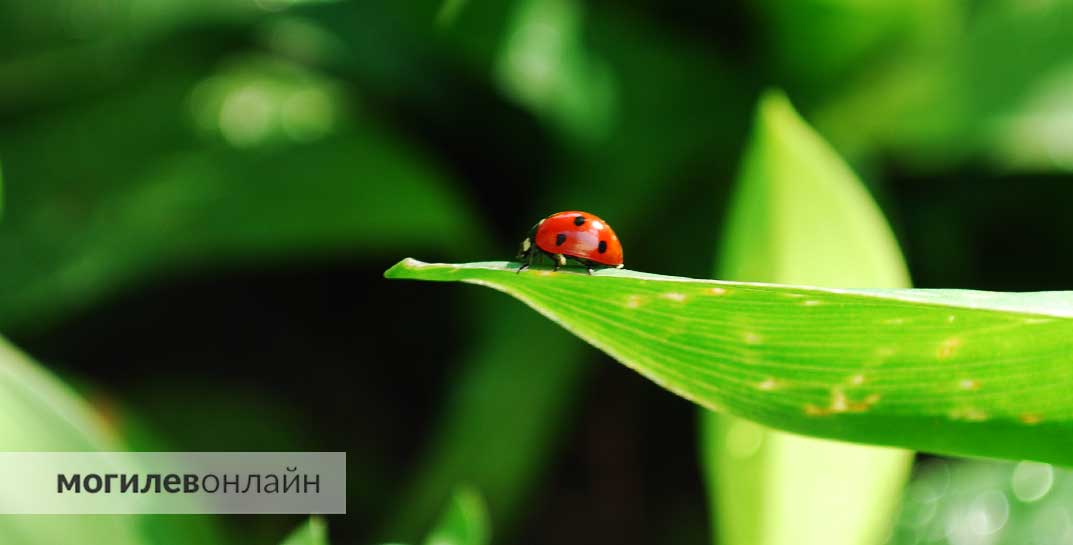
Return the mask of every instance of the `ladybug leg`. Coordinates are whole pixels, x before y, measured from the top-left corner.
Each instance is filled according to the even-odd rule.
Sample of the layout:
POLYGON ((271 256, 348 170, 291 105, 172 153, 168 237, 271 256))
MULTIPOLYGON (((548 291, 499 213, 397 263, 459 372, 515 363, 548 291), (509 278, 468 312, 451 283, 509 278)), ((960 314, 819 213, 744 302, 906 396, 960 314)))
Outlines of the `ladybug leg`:
POLYGON ((517 274, 528 268, 530 268, 534 261, 537 256, 535 251, 529 251, 525 257, 525 262, 520 266, 516 272, 517 274))
POLYGON ((585 267, 589 276, 593 275, 593 268, 595 264, 591 260, 578 258, 574 258, 581 266, 585 267))
POLYGON ((586 259, 571 257, 576 262, 583 267, 585 267, 589 275, 593 275, 594 267, 597 266, 593 261, 586 259))
POLYGON ((553 271, 558 271, 560 267, 565 266, 566 262, 566 257, 562 254, 552 254, 551 256, 554 262, 554 266, 553 271))

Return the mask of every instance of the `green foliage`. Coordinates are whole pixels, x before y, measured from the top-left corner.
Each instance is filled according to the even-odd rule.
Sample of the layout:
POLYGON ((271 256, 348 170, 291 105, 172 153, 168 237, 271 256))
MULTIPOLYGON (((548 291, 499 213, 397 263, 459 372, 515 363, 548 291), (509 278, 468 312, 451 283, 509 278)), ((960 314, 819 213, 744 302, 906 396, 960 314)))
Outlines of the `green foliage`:
MULTIPOLYGON (((68 387, 38 366, 4 340, 0 338, 0 431, 0 451, 108 451, 121 450, 119 442, 110 432, 106 424, 68 387)), ((148 543, 142 536, 140 526, 144 521, 141 517, 51 516, 7 516, 0 518, 0 542, 36 544, 55 543, 69 543, 73 545, 108 543, 119 545, 143 545, 148 543)), ((17 501, 17 498, 4 498, 0 501, 17 501)))
POLYGON ((506 94, 540 114, 559 127, 569 139, 590 143, 603 139, 609 131, 615 107, 614 81, 606 61, 596 56, 581 43, 583 4, 574 0, 522 0, 516 3, 514 14, 496 66, 497 77, 506 94))
MULTIPOLYGON (((830 148, 798 117, 783 94, 769 91, 760 102, 751 141, 745 154, 719 260, 717 278, 830 286, 908 287, 909 281, 894 238, 879 211, 855 176, 830 148)), ((912 456, 910 452, 824 441, 773 431, 745 420, 704 411, 702 447, 718 544, 787 544, 860 545, 882 541, 904 482, 912 456)))
MULTIPOLYGON (((902 4, 933 12, 914 24, 927 39, 894 41, 882 50, 902 52, 858 65, 858 76, 829 96, 816 111, 817 124, 833 141, 853 154, 893 153, 914 167, 938 170, 973 157, 1018 155, 1015 140, 1019 124, 1042 121, 1032 113, 1030 98, 1070 65, 1073 43, 1063 38, 1073 32, 1073 3, 1062 1, 1028 7, 1016 1, 987 2, 970 9, 958 2, 906 2, 902 4)), ((1035 130, 1032 139, 1043 140, 1050 153, 1042 158, 1037 152, 1028 164, 1041 170, 1067 169, 1073 157, 1059 133, 1042 134, 1035 130)), ((1056 122, 1065 115, 1056 112, 1045 118, 1056 122)))
POLYGON ((491 530, 487 508, 481 496, 474 488, 467 486, 456 486, 445 506, 441 508, 438 518, 422 540, 423 545, 486 545, 490 542, 491 530))
POLYGON ((441 515, 439 520, 424 541, 424 545, 487 545, 490 540, 490 532, 487 513, 483 501, 478 493, 474 490, 466 487, 462 487, 456 491, 441 515))
POLYGON ((829 145, 797 116, 785 96, 772 92, 761 99, 750 144, 745 152, 736 190, 731 204, 719 261, 719 278, 790 283, 835 287, 909 287, 909 278, 895 240, 881 213, 854 174, 829 145))
MULTIPOLYGON (((0 151, 5 179, 0 182, 0 329, 22 342, 66 354, 83 347, 69 337, 94 333, 81 322, 112 323, 103 303, 189 275, 362 264, 415 251, 461 261, 509 256, 515 235, 543 213, 568 207, 598 211, 623 235, 632 267, 706 276, 715 239, 725 236, 719 278, 841 288, 906 286, 909 279, 882 216, 841 161, 774 96, 741 164, 750 104, 764 81, 779 81, 840 152, 865 172, 905 241, 916 274, 926 285, 1063 286, 1068 283, 1068 192, 1027 203, 1026 191, 976 191, 977 184, 999 176, 986 160, 1055 176, 1073 165, 1069 137, 1073 2, 885 0, 761 0, 725 3, 588 3, 576 0, 353 2, 310 0, 0 1, 0 151), (712 209, 739 162, 744 169, 726 233, 716 232, 712 209), (1003 207, 1025 209, 1023 224, 989 218, 1003 207), (940 192, 964 197, 965 206, 936 205, 928 200, 940 192)), ((970 295, 933 292, 808 292, 821 304, 801 309, 758 287, 739 309, 701 312, 728 324, 728 339, 695 338, 725 359, 670 350, 676 365, 700 365, 699 370, 670 367, 644 334, 700 326, 656 294, 636 308, 607 307, 640 334, 610 341, 629 365, 706 404, 724 403, 732 412, 813 435, 971 455, 1028 456, 1062 462, 1069 414, 1059 392, 1068 382, 1068 296, 994 296, 977 309, 970 295)), ((499 535, 509 538, 526 510, 525 499, 547 481, 540 474, 577 415, 591 351, 536 313, 489 293, 451 317, 467 335, 422 331, 422 341, 447 345, 442 398, 394 406, 437 404, 416 468, 387 458, 388 447, 370 448, 356 475, 375 474, 355 524, 365 529, 386 516, 385 534, 417 542, 459 481, 482 492, 499 535)), ((828 524, 820 514, 834 497, 808 494, 838 485, 823 463, 851 472, 847 448, 766 432, 743 420, 712 426, 711 456, 731 453, 729 439, 762 445, 758 464, 727 466, 721 528, 776 526, 802 544, 815 539, 797 523, 828 524)), ((224 386, 189 406, 189 387, 216 379, 168 368, 168 356, 145 358, 165 375, 191 381, 128 392, 93 362, 127 364, 113 345, 94 347, 98 356, 61 363, 98 382, 122 409, 142 396, 153 423, 215 421, 201 438, 241 442, 270 429, 284 437, 313 435, 288 406, 256 384, 240 395, 224 386)), ((37 393, 65 389, 52 378, 11 387, 0 442, 79 443, 77 420, 50 418, 37 393)), ((568 305, 536 273, 502 279, 504 289, 535 294, 575 332, 592 341, 611 329, 585 313, 604 312, 605 273, 563 288, 592 299, 568 305)), ((55 543, 68 534, 124 545, 129 527, 121 520, 7 518, 0 526, 0 543, 55 543)), ((900 518, 899 544, 950 533, 943 525, 979 527, 975 499, 942 504, 928 496, 900 518)), ((1056 509, 1020 510, 1011 496, 1009 543, 1063 540, 1069 515, 1056 509), (1051 530, 1021 532, 1016 515, 1051 530)), ((206 543, 189 518, 139 519, 139 544, 206 543)), ((856 513, 830 545, 885 517, 884 505, 850 493, 842 481, 839 494, 856 513)), ((862 491, 891 476, 876 457, 857 474, 862 491)), ((360 385, 340 384, 356 400, 384 384, 361 377, 360 385)), ((116 426, 126 446, 140 447, 126 414, 116 426)), ((235 532, 250 541, 280 535, 270 519, 260 532, 235 532)), ((178 431, 161 443, 178 448, 191 438, 178 431)), ((612 299, 649 293, 609 288, 612 299)), ((973 475, 1004 468, 972 463, 973 475)), ((399 430, 381 445, 414 438, 399 430)), ((364 361, 353 372, 380 373, 364 361)), ((728 542, 762 543, 747 534, 728 542)))
POLYGON ((384 273, 389 278, 475 283, 506 292, 663 387, 702 406, 806 435, 958 455, 1032 459, 1069 465, 1073 460, 1065 434, 1073 418, 1073 404, 1065 393, 1073 379, 1065 358, 1073 344, 1073 292, 1002 293, 965 290, 841 289, 696 280, 620 270, 603 271, 592 277, 582 273, 534 270, 519 274, 512 263, 430 264, 407 258, 384 273))
POLYGON ((329 545, 326 522, 321 517, 311 517, 302 525, 293 531, 280 545, 329 545))
MULTIPOLYGON (((33 161, 49 147, 61 147, 76 155, 85 155, 83 185, 74 193, 63 184, 14 184, 8 191, 9 212, 0 239, 0 252, 10 259, 0 280, 0 325, 11 326, 75 310, 156 272, 264 262, 289 258, 325 256, 356 250, 375 255, 402 245, 429 248, 455 245, 464 248, 472 233, 465 202, 447 188, 447 181, 420 153, 371 125, 357 127, 341 135, 286 148, 284 154, 216 149, 184 153, 161 151, 129 134, 131 145, 148 147, 147 154, 159 154, 151 166, 143 164, 116 171, 108 170, 109 154, 129 154, 129 148, 106 148, 78 134, 82 123, 100 128, 102 118, 123 118, 121 112, 137 107, 127 102, 73 120, 70 126, 33 127, 8 146, 8 178, 30 180, 46 177, 55 165, 33 161), (39 221, 52 215, 64 221, 39 221)), ((147 91, 147 109, 166 99, 147 91)))

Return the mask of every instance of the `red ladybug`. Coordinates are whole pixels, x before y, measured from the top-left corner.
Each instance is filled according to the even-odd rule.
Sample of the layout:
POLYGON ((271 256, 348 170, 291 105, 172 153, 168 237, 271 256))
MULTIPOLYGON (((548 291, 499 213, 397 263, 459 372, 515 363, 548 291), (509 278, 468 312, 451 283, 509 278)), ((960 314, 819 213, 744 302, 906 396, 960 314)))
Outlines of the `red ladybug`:
POLYGON ((582 264, 591 275, 594 266, 623 268, 623 251, 620 241, 610 226, 600 218, 590 213, 578 211, 565 211, 556 213, 543 219, 533 226, 521 244, 517 259, 524 262, 518 270, 520 272, 531 265, 539 252, 551 258, 554 263, 554 271, 564 266, 568 257, 582 264))

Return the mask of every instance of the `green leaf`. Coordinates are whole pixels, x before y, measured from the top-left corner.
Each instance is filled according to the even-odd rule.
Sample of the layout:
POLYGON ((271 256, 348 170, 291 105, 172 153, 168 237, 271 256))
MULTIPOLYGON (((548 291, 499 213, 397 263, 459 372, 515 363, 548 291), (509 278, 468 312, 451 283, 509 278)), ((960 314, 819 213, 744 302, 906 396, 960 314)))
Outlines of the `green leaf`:
POLYGON ((9 328, 30 324, 38 328, 46 320, 83 307, 161 272, 346 254, 383 255, 399 246, 455 249, 474 239, 467 205, 431 159, 372 121, 359 120, 313 142, 294 143, 267 149, 237 150, 205 145, 189 129, 188 94, 199 87, 196 75, 178 70, 175 75, 153 77, 127 94, 69 112, 62 120, 40 119, 0 133, 0 146, 4 146, 8 211, 0 237, 0 253, 7 258, 0 274, 0 327, 9 328), (63 149, 69 161, 41 161, 55 149, 63 149), (132 119, 161 119, 162 127, 133 123, 132 119))
POLYGON ((291 533, 280 545, 328 545, 329 541, 328 539, 326 522, 321 517, 311 517, 308 521, 291 533))
MULTIPOLYGON (((0 451, 115 451, 123 449, 91 408, 67 387, 5 341, 0 338, 0 451)), ((141 534, 141 524, 147 519, 137 516, 115 517, 89 516, 10 516, 0 517, 0 543, 22 543, 34 545, 48 543, 138 545, 146 543, 141 534)), ((19 498, 0 498, 0 502, 17 502, 19 498)))
POLYGON ((688 279, 622 270, 603 270, 593 276, 573 271, 532 270, 517 274, 517 263, 430 264, 407 258, 384 273, 387 278, 474 283, 506 292, 663 387, 709 409, 727 412, 781 429, 808 435, 951 454, 1073 463, 1073 400, 1067 393, 1073 382, 1073 292, 998 293, 967 290, 899 289, 841 289, 688 279))
POLYGON ((585 46, 582 38, 583 4, 574 0, 523 0, 516 3, 516 10, 496 64, 496 79, 506 95, 558 126, 568 139, 589 143, 601 140, 610 131, 615 117, 616 87, 610 65, 585 46))
MULTIPOLYGON (((1073 41, 1065 39, 1073 30, 1073 2, 1051 2, 1028 9, 1020 2, 989 2, 970 7, 932 1, 932 5, 948 7, 953 16, 942 33, 933 33, 933 39, 886 62, 878 62, 815 112, 816 123, 843 153, 892 156, 916 168, 937 169, 985 152, 995 152, 996 141, 1018 137, 1010 132, 1010 119, 1030 113, 1031 97, 1068 67, 1073 51, 1073 41)), ((861 27, 861 20, 851 20, 852 25, 861 27)), ((1046 166, 1061 167, 1061 160, 1046 166)), ((1059 138, 1058 155, 1064 155, 1059 138)))
POLYGON ((477 491, 463 487, 457 490, 436 525, 424 541, 424 545, 486 545, 490 539, 490 532, 487 513, 484 503, 477 491))
MULTIPOLYGON (((795 112, 784 95, 771 91, 760 102, 753 135, 744 160, 730 214, 717 276, 722 278, 832 286, 906 287, 910 283, 893 235, 862 185, 835 153, 795 112)), ((771 430, 742 419, 705 411, 702 444, 718 543, 729 545, 776 544, 863 545, 882 541, 912 461, 912 452, 826 441, 771 430)))
POLYGON ((789 87, 796 91, 805 90, 811 96, 825 96, 861 76, 861 72, 868 74, 876 64, 933 40, 938 36, 949 38, 949 28, 958 23, 962 5, 951 2, 933 2, 926 0, 878 0, 867 2, 852 0, 806 0, 794 2, 783 2, 776 0, 759 0, 756 4, 758 14, 763 20, 762 28, 772 46, 775 64, 781 76, 793 82, 789 87))

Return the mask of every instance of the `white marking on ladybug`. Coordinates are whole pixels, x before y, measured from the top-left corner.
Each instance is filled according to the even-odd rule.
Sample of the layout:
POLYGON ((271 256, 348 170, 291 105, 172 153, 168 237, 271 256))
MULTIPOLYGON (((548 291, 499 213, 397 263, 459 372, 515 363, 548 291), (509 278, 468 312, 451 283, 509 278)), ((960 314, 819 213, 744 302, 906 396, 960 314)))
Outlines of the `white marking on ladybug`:
POLYGON ((531 247, 531 243, 530 239, 527 237, 522 241, 522 251, 524 252, 529 251, 531 247))
POLYGON ((591 223, 592 228, 596 230, 601 230, 605 227, 603 223, 598 220, 593 220, 591 223))

